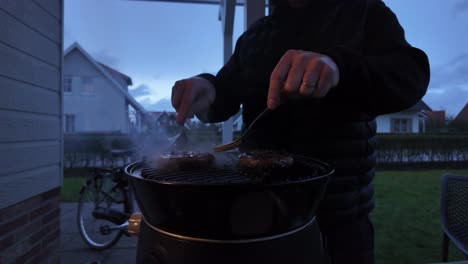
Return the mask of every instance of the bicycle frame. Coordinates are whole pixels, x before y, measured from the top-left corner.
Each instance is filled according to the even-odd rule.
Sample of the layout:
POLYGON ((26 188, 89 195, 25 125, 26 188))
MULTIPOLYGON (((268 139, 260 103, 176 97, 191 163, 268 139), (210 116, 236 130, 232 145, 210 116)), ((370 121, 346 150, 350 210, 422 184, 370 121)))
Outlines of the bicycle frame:
MULTIPOLYGON (((103 233, 118 230, 122 230, 127 235, 126 229, 128 226, 128 220, 133 213, 135 213, 133 191, 125 174, 122 169, 108 169, 98 168, 93 171, 92 176, 88 178, 85 184, 80 191, 81 195, 91 183, 96 184, 98 179, 102 179, 104 177, 110 177, 115 184, 109 192, 113 192, 117 190, 123 194, 124 213, 116 210, 100 210, 97 207, 93 212, 93 216, 99 219, 104 219, 108 221, 113 222, 115 226, 106 227, 105 230, 102 230, 103 233), (126 219, 121 223, 120 223, 123 218, 126 219)), ((116 203, 121 203, 106 192, 99 192, 104 196, 97 202, 99 203, 103 201, 107 198, 116 203)))

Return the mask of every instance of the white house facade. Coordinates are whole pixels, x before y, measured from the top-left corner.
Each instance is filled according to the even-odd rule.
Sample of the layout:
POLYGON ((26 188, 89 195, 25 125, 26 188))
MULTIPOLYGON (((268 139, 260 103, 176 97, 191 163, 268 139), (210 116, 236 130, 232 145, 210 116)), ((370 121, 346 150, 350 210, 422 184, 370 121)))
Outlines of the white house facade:
POLYGON ((377 126, 377 133, 425 133, 426 121, 427 117, 426 112, 433 111, 421 100, 416 104, 408 109, 400 112, 380 116, 376 118, 377 126))
POLYGON ((377 133, 419 133, 419 128, 420 118, 417 113, 409 112, 400 112, 398 113, 379 116, 376 120, 377 122, 377 133))
MULTIPOLYGON (((400 112, 383 115, 376 117, 377 127, 377 133, 425 133, 426 116, 426 112, 431 110, 423 101, 419 101, 416 105, 406 110, 400 112)), ((233 131, 241 131, 243 123, 242 120, 241 109, 233 118, 233 131)))
POLYGON ((64 82, 63 86, 64 94, 64 133, 71 133, 96 132, 118 132, 126 134, 130 133, 134 127, 138 131, 141 125, 142 116, 146 114, 145 110, 128 92, 128 85, 132 84, 130 78, 111 68, 94 60, 78 43, 75 43, 65 51, 63 68, 64 74, 63 78, 64 82), (130 112, 134 112, 135 120, 131 123, 130 116, 130 112))

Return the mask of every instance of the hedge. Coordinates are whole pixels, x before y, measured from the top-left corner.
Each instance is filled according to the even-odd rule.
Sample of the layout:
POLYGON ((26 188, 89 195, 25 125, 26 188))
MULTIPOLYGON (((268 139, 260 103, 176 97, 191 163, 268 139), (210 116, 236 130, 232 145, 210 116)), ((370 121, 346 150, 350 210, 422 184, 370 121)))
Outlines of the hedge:
MULTIPOLYGON (((383 167, 426 167, 430 164, 462 166, 468 162, 468 134, 378 134, 377 139, 377 156, 378 162, 383 167)), ((180 130, 169 135, 157 134, 142 134, 135 136, 111 133, 66 134, 64 138, 64 158, 66 167, 98 166, 112 163, 117 158, 129 158, 138 159, 143 148, 164 148, 168 143, 168 138, 177 134, 180 130), (128 150, 127 156, 121 157, 116 157, 111 154, 112 149, 128 150)), ((197 149, 212 146, 221 142, 221 134, 217 125, 192 128, 187 134, 191 145, 187 147, 197 149)), ((234 139, 239 135, 235 134, 234 139)))

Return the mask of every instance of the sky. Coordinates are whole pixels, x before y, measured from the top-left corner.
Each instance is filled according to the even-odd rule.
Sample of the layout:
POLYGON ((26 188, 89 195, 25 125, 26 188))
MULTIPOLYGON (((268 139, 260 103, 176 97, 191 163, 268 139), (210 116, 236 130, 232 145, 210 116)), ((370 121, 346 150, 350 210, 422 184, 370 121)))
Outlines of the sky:
MULTIPOLYGON (((173 111, 170 101, 171 88, 175 81, 204 72, 215 73, 223 66, 222 33, 221 23, 218 19, 219 9, 218 5, 169 3, 165 2, 147 2, 116 0, 65 0, 65 25, 64 42, 65 48, 76 41, 97 60, 110 66, 131 77, 134 83, 130 88, 131 94, 149 111, 173 111)), ((446 110, 449 117, 455 117, 468 101, 468 0, 386 0, 385 2, 396 15, 405 30, 406 38, 410 44, 423 50, 428 55, 431 66, 431 81, 427 93, 423 99, 433 110, 446 110)), ((242 7, 237 7, 235 12, 234 41, 242 34, 244 22, 242 7)))

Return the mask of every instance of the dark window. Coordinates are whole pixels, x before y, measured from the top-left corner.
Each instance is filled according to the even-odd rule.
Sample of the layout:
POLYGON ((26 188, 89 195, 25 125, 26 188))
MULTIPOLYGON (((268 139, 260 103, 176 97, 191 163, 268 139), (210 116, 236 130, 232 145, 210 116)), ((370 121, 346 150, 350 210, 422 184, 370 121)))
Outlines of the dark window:
POLYGON ((66 133, 70 133, 75 132, 75 115, 71 114, 66 114, 65 117, 65 131, 66 133))
POLYGON ((93 82, 93 77, 87 76, 83 76, 82 78, 81 76, 82 84, 82 94, 85 95, 94 95, 95 91, 94 80, 93 82))
POLYGON ((412 132, 412 119, 406 118, 395 118, 391 119, 391 132, 394 133, 408 133, 412 132))
POLYGON ((63 91, 66 93, 71 93, 72 91, 72 77, 68 75, 66 75, 64 76, 63 91))

